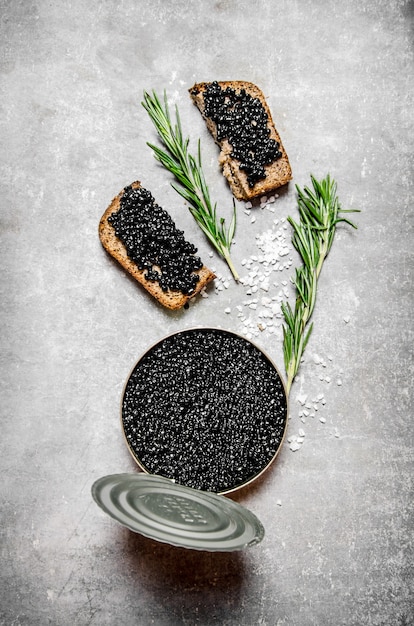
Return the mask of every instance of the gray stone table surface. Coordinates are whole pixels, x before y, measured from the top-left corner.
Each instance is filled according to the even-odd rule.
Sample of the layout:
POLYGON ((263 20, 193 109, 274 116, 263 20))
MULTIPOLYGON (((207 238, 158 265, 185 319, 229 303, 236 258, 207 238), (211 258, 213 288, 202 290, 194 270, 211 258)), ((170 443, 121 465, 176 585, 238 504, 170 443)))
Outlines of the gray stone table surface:
POLYGON ((278 0, 205 0, 90 0, 0 0, 1 172, 0 258, 1 368, 1 548, 0 625, 127 625, 406 626, 414 624, 413 559, 413 310, 413 3, 408 0, 278 0), (362 210, 353 216, 359 230, 341 225, 320 278, 312 336, 292 390, 287 437, 276 460, 259 480, 231 496, 260 517, 267 532, 261 544, 241 552, 216 554, 175 548, 130 532, 105 515, 91 499, 91 484, 99 477, 111 473, 139 471, 124 442, 119 416, 121 391, 133 364, 148 347, 168 333, 197 325, 218 326, 246 335, 267 351, 284 376, 280 301, 295 297, 290 280, 299 261, 292 247, 288 215, 297 218, 296 188, 329 173, 337 182, 342 207, 362 210), (232 255, 244 281, 236 284, 209 245, 145 142, 156 142, 155 130, 141 104, 143 90, 166 91, 171 105, 178 104, 184 130, 194 150, 200 137, 206 176, 223 217, 232 214, 232 196, 217 163, 218 151, 187 91, 196 81, 249 80, 262 87, 291 161, 294 181, 259 207, 237 202, 238 223, 232 255), (105 254, 97 235, 98 221, 113 197, 126 185, 137 179, 150 189, 218 275, 215 283, 186 310, 171 312, 158 305, 105 254), (275 264, 263 263, 273 252, 275 264))

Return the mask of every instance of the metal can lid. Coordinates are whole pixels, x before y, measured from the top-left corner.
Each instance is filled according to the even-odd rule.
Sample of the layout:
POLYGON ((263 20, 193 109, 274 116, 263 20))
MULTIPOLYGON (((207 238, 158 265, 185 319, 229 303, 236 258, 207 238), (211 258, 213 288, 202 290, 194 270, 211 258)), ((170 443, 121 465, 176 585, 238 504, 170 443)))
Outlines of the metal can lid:
POLYGON ((149 538, 175 546, 197 550, 217 552, 228 552, 240 550, 257 544, 264 538, 264 528, 256 516, 243 506, 224 496, 177 484, 173 480, 156 475, 123 473, 104 476, 95 481, 92 487, 92 496, 99 507, 111 517, 129 529, 149 538))

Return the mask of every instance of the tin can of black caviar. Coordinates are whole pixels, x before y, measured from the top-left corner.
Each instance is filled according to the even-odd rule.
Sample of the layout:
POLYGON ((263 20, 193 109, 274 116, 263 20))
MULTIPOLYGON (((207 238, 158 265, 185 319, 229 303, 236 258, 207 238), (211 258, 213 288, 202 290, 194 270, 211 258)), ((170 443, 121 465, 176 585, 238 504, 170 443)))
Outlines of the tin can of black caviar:
POLYGON ((187 329, 168 335, 150 347, 139 359, 132 369, 124 387, 121 403, 121 422, 126 443, 133 458, 144 472, 169 478, 182 485, 205 491, 223 494, 235 491, 255 480, 264 473, 277 456, 285 436, 288 414, 288 401, 284 382, 275 365, 262 349, 242 336, 227 330, 201 327, 187 329))

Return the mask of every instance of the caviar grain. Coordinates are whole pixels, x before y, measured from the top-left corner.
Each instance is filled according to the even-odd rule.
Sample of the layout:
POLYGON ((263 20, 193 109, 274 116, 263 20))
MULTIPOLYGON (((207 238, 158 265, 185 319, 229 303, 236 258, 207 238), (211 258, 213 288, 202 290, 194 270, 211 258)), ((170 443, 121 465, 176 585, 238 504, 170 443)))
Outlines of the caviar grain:
POLYGON ((246 173, 249 186, 252 188, 258 181, 266 177, 265 166, 275 161, 281 157, 280 144, 269 136, 268 116, 259 98, 254 98, 243 89, 238 92, 230 86, 223 90, 217 81, 208 84, 204 92, 204 115, 215 123, 217 128, 217 141, 227 139, 232 147, 231 157, 240 161, 240 169, 246 173))
POLYGON ((192 329, 171 335, 154 346, 139 360, 126 384, 122 404, 122 418, 124 431, 130 450, 142 467, 149 472, 170 478, 181 484, 206 491, 220 492, 232 490, 248 482, 260 473, 273 459, 281 443, 286 425, 287 407, 283 384, 277 371, 264 353, 251 343, 238 335, 217 329, 192 329))
POLYGON ((108 220, 114 228, 117 237, 121 240, 125 247, 129 258, 134 261, 140 270, 145 270, 145 278, 149 281, 158 281, 163 291, 173 290, 188 295, 193 293, 199 279, 197 272, 203 265, 201 259, 195 255, 197 249, 190 243, 185 240, 183 232, 177 229, 170 215, 156 203, 151 193, 142 187, 136 189, 130 186, 125 189, 120 202, 119 210, 111 214, 108 220))

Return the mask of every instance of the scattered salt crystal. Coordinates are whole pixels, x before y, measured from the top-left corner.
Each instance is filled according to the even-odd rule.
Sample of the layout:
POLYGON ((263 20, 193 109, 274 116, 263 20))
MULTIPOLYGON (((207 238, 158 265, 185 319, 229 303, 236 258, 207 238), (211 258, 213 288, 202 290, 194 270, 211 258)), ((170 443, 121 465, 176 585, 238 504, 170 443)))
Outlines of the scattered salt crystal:
POLYGON ((307 399, 307 395, 299 395, 297 396, 297 400, 300 404, 304 405, 307 399))
POLYGON ((289 446, 291 451, 296 451, 300 449, 301 445, 298 443, 296 442, 294 442, 289 446))
POLYGON ((232 313, 231 312, 231 308, 229 307, 228 307, 225 309, 225 313, 228 314, 232 313))
POLYGON ((340 379, 337 380, 337 385, 340 386, 342 385, 342 380, 340 379))
POLYGON ((305 437, 305 433, 303 429, 299 429, 298 433, 300 437, 305 437))
POLYGON ((277 506, 282 506, 282 502, 279 498, 276 502, 277 506))
POLYGON ((251 223, 255 223, 256 219, 256 218, 254 215, 251 219, 251 223))
POLYGON ((247 209, 252 208, 252 203, 249 201, 245 203, 245 208, 247 209))
POLYGON ((319 420, 321 423, 326 423, 326 418, 324 417, 320 417, 319 420))
POLYGON ((350 321, 350 316, 345 316, 343 319, 345 323, 349 323, 350 321))

